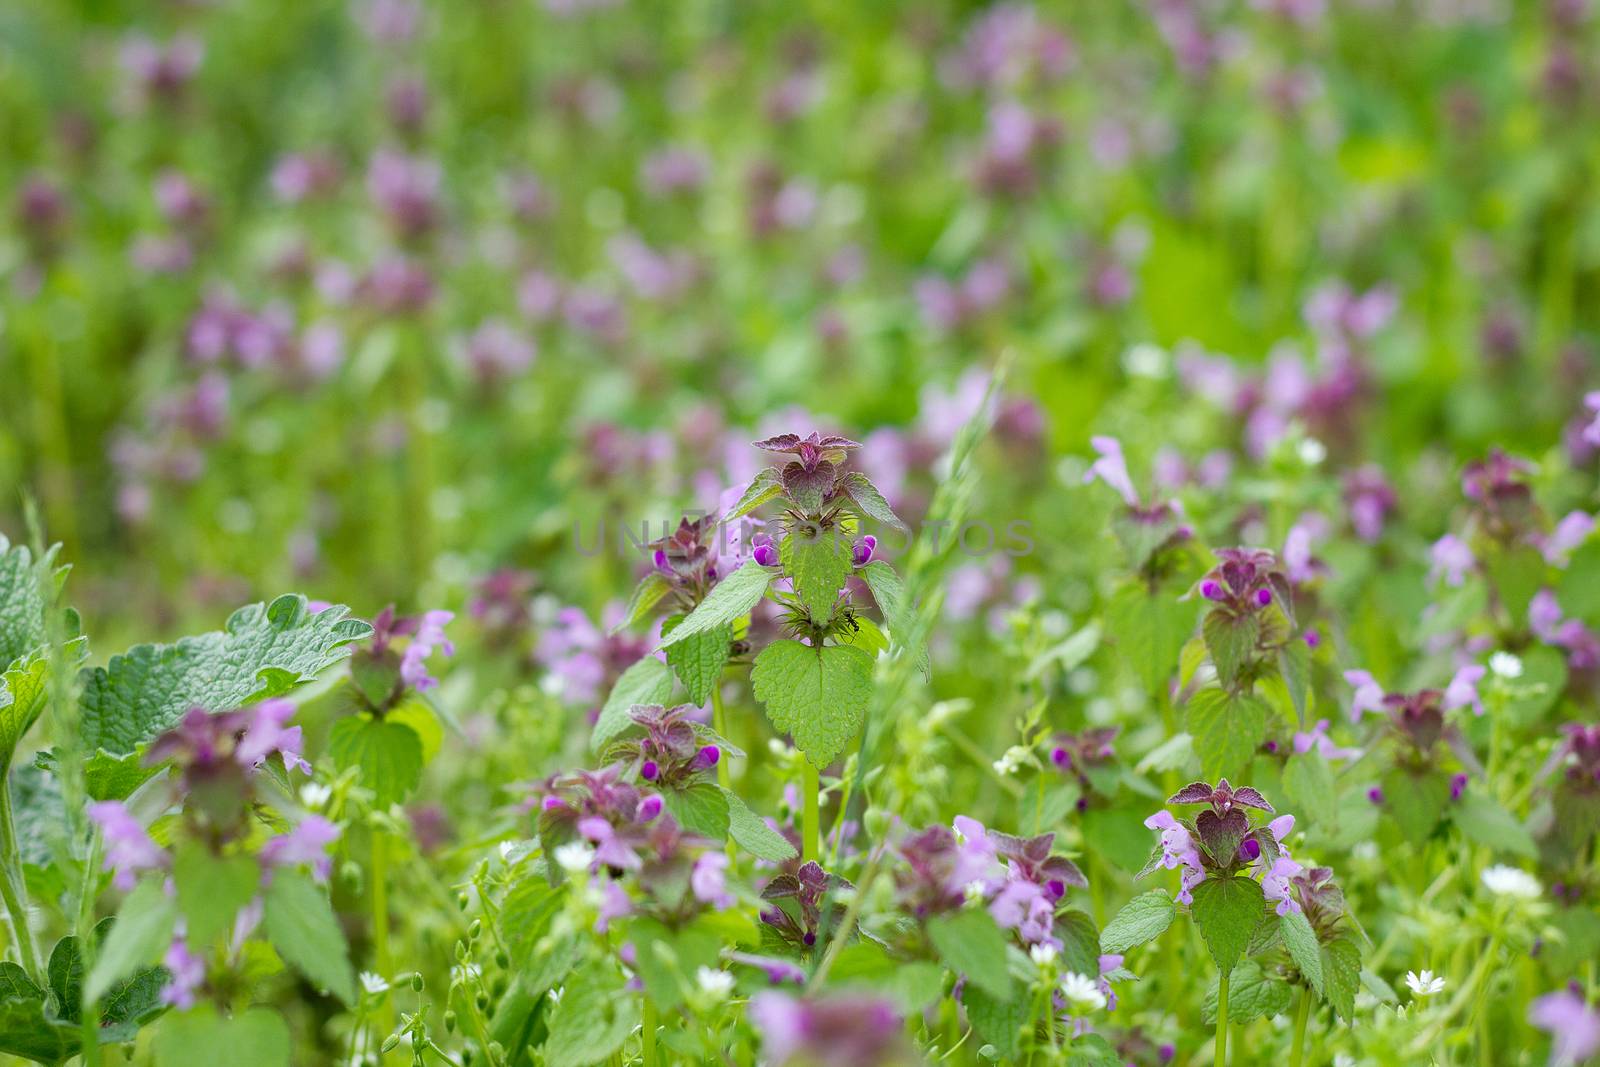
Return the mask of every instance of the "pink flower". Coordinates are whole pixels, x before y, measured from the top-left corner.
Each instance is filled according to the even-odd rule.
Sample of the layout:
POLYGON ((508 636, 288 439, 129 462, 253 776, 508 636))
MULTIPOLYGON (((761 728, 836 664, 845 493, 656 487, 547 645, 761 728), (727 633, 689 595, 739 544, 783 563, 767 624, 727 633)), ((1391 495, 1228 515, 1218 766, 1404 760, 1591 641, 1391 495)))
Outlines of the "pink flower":
POLYGON ((169 857, 153 841, 120 801, 102 801, 88 806, 88 813, 101 829, 106 850, 104 869, 115 871, 113 881, 118 889, 126 892, 133 889, 140 871, 165 868, 169 857))
POLYGON ((205 982, 206 970, 204 959, 190 951, 181 936, 174 939, 163 958, 163 966, 170 972, 171 980, 161 994, 162 1003, 187 1011, 195 1005, 195 991, 205 982))
POLYGON ((284 724, 296 713, 296 708, 289 700, 273 699, 264 701, 255 707, 252 720, 245 730, 235 751, 235 757, 242 766, 253 768, 261 766, 270 754, 275 752, 281 755, 286 771, 298 768, 309 775, 313 768, 299 753, 302 743, 302 732, 299 726, 284 728, 284 724))
POLYGON ((1463 541, 1451 534, 1446 534, 1433 544, 1431 551, 1430 579, 1436 579, 1442 574, 1447 585, 1457 588, 1464 583, 1466 572, 1475 564, 1475 558, 1469 546, 1463 541))
POLYGON ((400 669, 401 677, 406 684, 418 690, 426 690, 439 684, 427 673, 425 662, 437 647, 447 656, 453 655, 455 650, 453 643, 446 637, 443 627, 453 619, 453 612, 434 609, 423 614, 418 629, 403 654, 400 669))
POLYGON ((1600 1050, 1600 1013, 1587 1003, 1575 983, 1574 987, 1536 999, 1530 1007, 1528 1019, 1531 1024, 1550 1033, 1552 1037, 1551 1060, 1552 1067, 1567 1067, 1581 1062, 1600 1050))
POLYGON ((1282 917, 1292 911, 1299 912, 1302 906, 1293 898, 1291 879, 1302 872, 1304 867, 1287 856, 1281 856, 1275 861, 1262 880, 1262 888, 1265 898, 1270 901, 1277 901, 1276 913, 1282 917))
POLYGON ((724 873, 728 863, 728 857, 722 852, 708 851, 697 858, 691 870, 690 881, 691 890, 697 899, 720 910, 725 910, 734 906, 737 900, 725 889, 724 873))
POLYGON ((1135 507, 1139 505, 1139 498, 1131 482, 1120 442, 1115 438, 1107 436, 1094 436, 1090 442, 1099 456, 1084 477, 1085 484, 1099 478, 1116 491, 1128 506, 1135 507))
POLYGON ((1542 545, 1542 552, 1547 562, 1554 566, 1566 567, 1572 552, 1586 541, 1596 525, 1595 517, 1580 511, 1572 511, 1561 520, 1542 545))
POLYGON ((1349 714, 1352 722, 1359 721, 1363 714, 1370 711, 1383 712, 1385 692, 1369 672, 1362 670, 1350 670, 1343 673, 1345 681, 1356 689, 1349 714))
POLYGON ((1314 750, 1325 759, 1330 761, 1352 759, 1360 755, 1360 749, 1339 747, 1328 735, 1329 720, 1323 719, 1317 722, 1310 731, 1296 732, 1293 737, 1293 751, 1299 755, 1314 750))
POLYGON ((310 863, 318 881, 326 881, 331 871, 331 858, 326 853, 326 847, 339 838, 341 831, 339 827, 321 816, 311 815, 304 819, 289 832, 269 839, 262 847, 260 857, 268 866, 291 866, 310 863))
POLYGON ((605 933, 613 920, 626 917, 633 912, 633 902, 619 883, 607 880, 601 890, 601 898, 595 928, 596 933, 605 933))
POLYGON ((1449 711, 1459 707, 1472 706, 1475 715, 1484 715, 1484 707, 1477 691, 1477 683, 1486 675, 1486 668, 1480 665, 1470 664, 1458 669, 1444 691, 1442 710, 1449 711))

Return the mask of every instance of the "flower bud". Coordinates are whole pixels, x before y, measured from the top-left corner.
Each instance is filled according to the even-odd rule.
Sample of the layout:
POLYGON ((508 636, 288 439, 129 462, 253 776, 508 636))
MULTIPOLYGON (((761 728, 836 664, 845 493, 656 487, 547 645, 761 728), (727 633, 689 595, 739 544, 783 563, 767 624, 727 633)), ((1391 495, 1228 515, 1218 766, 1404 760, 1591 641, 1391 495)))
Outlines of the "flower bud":
POLYGON ((1220 601, 1225 598, 1221 587, 1219 583, 1209 579, 1202 582, 1200 586, 1200 592, 1203 597, 1209 600, 1216 601, 1220 601))
POLYGON ((663 805, 663 801, 660 795, 652 795, 647 797, 641 802, 637 811, 637 816, 640 822, 649 822, 654 820, 661 812, 663 805))
POLYGON ((655 760, 646 759, 641 766, 640 771, 641 777, 647 781, 655 781, 659 774, 659 767, 655 760))
POLYGON ((1257 590, 1255 594, 1255 599, 1258 605, 1262 607, 1268 606, 1272 603, 1273 595, 1270 589, 1264 587, 1257 590))
POLYGON ((779 555, 777 549, 769 542, 764 542, 755 546, 752 555, 753 560, 758 566, 767 567, 776 566, 779 562, 779 555))
POLYGON ((875 536, 867 535, 855 541, 852 550, 852 564, 858 567, 863 566, 870 561, 876 548, 877 540, 875 536))

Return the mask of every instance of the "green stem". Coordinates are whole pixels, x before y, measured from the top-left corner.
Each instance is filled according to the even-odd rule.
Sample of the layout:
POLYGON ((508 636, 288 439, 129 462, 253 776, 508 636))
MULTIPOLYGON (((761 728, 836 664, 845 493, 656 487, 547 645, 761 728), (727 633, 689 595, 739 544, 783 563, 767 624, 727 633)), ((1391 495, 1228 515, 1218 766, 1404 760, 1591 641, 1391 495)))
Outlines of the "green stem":
MULTIPOLYGON (((713 728, 719 736, 725 739, 729 738, 725 709, 721 693, 720 684, 714 684, 711 691, 711 700, 713 716, 713 728)), ((720 786, 725 789, 730 789, 729 759, 725 756, 717 761, 717 779, 720 786)))
POLYGON ((388 845, 386 832, 374 827, 371 845, 370 895, 373 945, 376 968, 379 974, 386 979, 392 977, 392 967, 389 944, 389 918, 387 900, 387 889, 388 845))
POLYGON ((23 877, 13 817, 9 780, 9 764, 0 769, 0 864, 4 865, 0 877, 0 889, 13 929, 13 937, 24 967, 31 978, 40 983, 43 977, 28 920, 28 901, 23 877))
POLYGON ((1294 1025, 1294 1035, 1292 1048, 1291 1067, 1302 1067, 1306 1032, 1311 1006, 1311 991, 1304 988, 1301 992, 1294 1025))
POLYGON ((1219 978, 1215 1048, 1214 1063, 1215 1067, 1225 1067, 1226 1061, 1227 1027, 1228 1023, 1228 999, 1229 983, 1227 974, 1222 974, 1219 978))
POLYGON ((644 1067, 656 1067, 658 1062, 656 1044, 657 1012, 655 1005, 648 996, 644 1000, 641 1032, 642 1036, 643 1059, 644 1067))
MULTIPOLYGON (((97 829, 91 835, 79 893, 77 922, 75 928, 77 933, 81 964, 84 975, 92 972, 97 948, 94 937, 94 908, 101 863, 101 837, 97 829)), ((99 1067, 102 1063, 102 1051, 99 1045, 99 1020, 98 1003, 85 996, 80 1009, 81 1067, 99 1067)))
POLYGON ((819 770, 803 755, 801 761, 803 774, 802 787, 803 804, 802 823, 803 860, 818 860, 820 856, 819 817, 819 797, 820 791, 819 770))

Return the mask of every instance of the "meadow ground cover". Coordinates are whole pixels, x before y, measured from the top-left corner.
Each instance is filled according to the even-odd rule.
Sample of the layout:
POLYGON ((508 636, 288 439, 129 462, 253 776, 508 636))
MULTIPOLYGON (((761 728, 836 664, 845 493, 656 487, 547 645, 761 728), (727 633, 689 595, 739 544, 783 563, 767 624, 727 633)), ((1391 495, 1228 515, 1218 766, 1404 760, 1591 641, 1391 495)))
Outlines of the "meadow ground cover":
POLYGON ((623 2, 619 0, 42 0, 0 8, 0 899, 0 1061, 167 1067, 991 1064, 1576 1067, 1600 1055, 1600 100, 1600 14, 1585 0, 1107 0, 1094 4, 623 2))

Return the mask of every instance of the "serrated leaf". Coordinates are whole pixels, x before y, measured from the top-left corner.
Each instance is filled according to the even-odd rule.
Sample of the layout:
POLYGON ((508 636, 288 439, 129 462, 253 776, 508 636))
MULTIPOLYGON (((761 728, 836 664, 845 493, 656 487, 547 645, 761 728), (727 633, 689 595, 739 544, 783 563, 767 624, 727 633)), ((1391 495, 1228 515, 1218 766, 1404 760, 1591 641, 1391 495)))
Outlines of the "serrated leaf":
POLYGON ((1133 948, 1156 939, 1170 926, 1176 913, 1176 907, 1171 897, 1163 890, 1148 891, 1133 898, 1112 918, 1100 935, 1101 948, 1107 953, 1123 954, 1133 948))
POLYGON ((115 922, 97 954, 86 985, 85 996, 91 1000, 99 1000, 118 983, 159 960, 170 945, 178 917, 177 903, 165 894, 160 879, 150 878, 138 884, 125 899, 117 914, 115 922))
POLYGON ((292 594, 239 609, 229 618, 223 630, 184 638, 171 645, 139 645, 111 659, 109 665, 81 671, 81 736, 84 747, 114 755, 128 754, 174 725, 193 706, 217 713, 288 691, 347 656, 350 643, 371 635, 369 624, 347 616, 348 608, 336 605, 312 614, 304 596, 292 594))
POLYGON ((187 842, 178 847, 173 861, 173 879, 176 885, 179 909, 184 918, 186 941, 199 952, 205 950, 221 935, 230 931, 237 913, 256 896, 262 882, 260 866, 250 855, 214 856, 203 844, 187 842))
POLYGON ((632 725, 631 708, 637 705, 664 705, 671 696, 673 685, 673 673, 667 665, 652 655, 646 655, 623 672, 614 684, 597 719, 591 735, 591 750, 598 751, 632 725))
POLYGON ((275 871, 265 894, 264 927, 268 938, 281 957, 317 986, 327 990, 348 1006, 355 1004, 356 980, 343 933, 326 893, 307 876, 297 871, 280 869, 275 871))
POLYGON ((751 674, 753 690, 775 728, 791 736, 810 762, 819 768, 831 763, 861 728, 871 693, 873 658, 863 650, 849 646, 810 646, 784 638, 771 643, 755 659, 751 674))
POLYGON ((610 633, 615 634, 637 624, 647 618, 656 605, 670 592, 672 587, 667 578, 658 571, 650 571, 635 587, 630 597, 620 621, 610 629, 610 633))
POLYGON ((1285 789, 1301 810, 1309 814, 1312 820, 1331 827, 1337 823, 1337 806, 1332 802, 1337 795, 1335 781, 1331 768, 1320 753, 1312 749, 1306 752, 1291 754, 1285 765, 1282 780, 1285 789))
POLYGON ((1466 838, 1497 851, 1508 852, 1530 859, 1538 859, 1538 848, 1531 834, 1520 822, 1483 790, 1468 787, 1453 811, 1453 822, 1466 838))
POLYGON ((377 803, 382 807, 405 800, 419 783, 424 765, 422 740, 416 731, 403 723, 359 713, 338 720, 328 735, 328 753, 340 769, 358 768, 362 786, 373 791, 377 803))
POLYGON ((731 624, 726 624, 665 647, 665 653, 668 663, 688 693, 691 702, 702 706, 710 699, 712 692, 721 676, 730 656, 733 633, 731 624))
POLYGON ((1119 653, 1149 694, 1164 697, 1184 647, 1194 630, 1197 609, 1194 603, 1179 600, 1170 590, 1159 587, 1152 592, 1142 582, 1129 582, 1119 588, 1107 605, 1107 618, 1119 653))
POLYGON ((1207 688, 1195 693, 1189 701, 1186 713, 1186 727, 1193 740, 1194 751, 1199 756, 1205 777, 1214 780, 1224 777, 1239 779, 1267 735, 1268 708, 1257 698, 1248 694, 1234 694, 1221 689, 1207 688))
POLYGON ((1340 1016, 1348 1022, 1353 1020, 1355 997, 1360 985, 1361 957, 1359 946, 1349 939, 1340 937, 1323 946, 1321 950, 1324 981, 1324 995, 1340 1016))
POLYGON ((1219 970, 1225 974, 1234 968, 1256 928, 1262 921, 1264 910, 1264 897, 1260 886, 1252 879, 1241 877, 1209 877, 1192 889, 1191 913, 1219 970))
POLYGON ((1091 976, 1099 974, 1099 958, 1101 954, 1099 932, 1092 918, 1085 912, 1075 909, 1060 912, 1055 918, 1054 931, 1061 944, 1060 961, 1063 969, 1091 976))
POLYGON ((840 593, 852 569, 850 541, 836 528, 809 531, 798 527, 781 542, 780 551, 784 572, 792 581, 795 593, 801 604, 814 622, 823 623, 831 618, 840 593))
POLYGON ((1302 912, 1291 910, 1279 918, 1280 932, 1285 946, 1292 960, 1320 997, 1323 991, 1323 977, 1321 961, 1321 946, 1308 920, 1302 912))
POLYGON ((683 789, 666 789, 661 794, 666 809, 685 830, 719 841, 725 840, 728 835, 730 816, 730 807, 726 792, 713 782, 697 782, 683 789))
POLYGON ((51 1065, 62 1063, 78 1050, 78 1035, 75 1027, 64 1024, 55 1019, 44 993, 17 964, 0 961, 0 1052, 51 1065))
POLYGON ((1260 624, 1258 618, 1253 614, 1235 615, 1220 609, 1213 609, 1206 616, 1202 624, 1202 635, 1219 679, 1224 687, 1231 687, 1237 679, 1241 670, 1253 655, 1259 634, 1260 624))
POLYGON ((972 1027, 984 1042, 994 1047, 1002 1059, 1012 1059, 1018 1055, 1023 1031, 1030 1024, 1031 1010, 1026 998, 998 997, 988 993, 981 986, 969 985, 963 991, 962 1000, 972 1027))
POLYGON ((759 472, 731 510, 721 518, 725 522, 742 517, 781 494, 783 490, 779 470, 775 467, 768 467, 759 472))
POLYGON ((1311 657, 1310 648, 1303 640, 1292 639, 1278 650, 1277 661, 1280 677, 1289 697, 1300 727, 1304 727, 1310 713, 1311 697, 1311 657))
POLYGON ((624 991, 626 980, 614 964, 604 960, 591 960, 568 977, 559 1001, 551 1012, 549 1020, 549 1035, 543 1047, 546 1067, 587 1067, 607 1060, 618 1050, 639 1022, 639 1000, 624 991))
POLYGON ((1007 964, 1007 937, 988 912, 979 907, 931 917, 926 924, 927 932, 942 961, 954 972, 999 999, 1009 999, 1014 993, 1014 985, 1007 964))
POLYGON ((0 677, 0 775, 10 766, 16 747, 40 716, 46 704, 49 658, 41 652, 35 652, 14 660, 0 677))
POLYGON ((770 582, 777 574, 776 570, 762 567, 749 559, 715 585, 697 607, 661 641, 661 647, 665 648, 695 635, 727 625, 749 614, 765 593, 770 582))
POLYGON ((1393 817, 1409 841, 1417 845, 1427 840, 1437 826, 1449 802, 1450 783, 1447 777, 1440 771, 1430 769, 1412 770, 1398 765, 1382 778, 1383 810, 1393 817))
POLYGON ((797 855, 796 849, 784 836, 773 829, 736 794, 725 790, 728 807, 729 833, 737 844, 756 858, 776 863, 784 862, 797 855))
MULTIPOLYGON (((36 565, 31 549, 24 545, 13 545, 0 534, 0 663, 10 664, 48 643, 46 605, 39 578, 41 570, 52 569, 58 546, 52 547, 36 565)), ((64 577, 64 568, 55 572, 57 583, 64 577)))
POLYGON ((220 1016, 210 1004, 202 1004, 192 1010, 165 1020, 155 1035, 154 1047, 155 1067, 217 1067, 219 1060, 225 1060, 229 1067, 286 1067, 290 1064, 291 1040, 287 1024, 279 1014, 267 1008, 257 1008, 229 1017, 220 1016))
POLYGON ((864 516, 880 521, 903 531, 908 528, 894 512, 882 494, 864 473, 848 472, 841 481, 841 488, 864 516))
MULTIPOLYGON (((113 985, 100 1000, 98 1014, 100 1043, 119 1043, 134 1040, 141 1026, 163 1013, 166 1009, 160 995, 171 977, 162 967, 148 967, 113 985)), ((74 1027, 80 1024, 85 974, 77 937, 70 935, 59 940, 53 948, 47 966, 47 979, 61 1021, 74 1027)), ((97 945, 103 945, 114 922, 105 918, 96 927, 94 933, 97 945)))
MULTIPOLYGON (((1293 1004, 1293 990, 1289 984, 1266 975, 1255 961, 1247 959, 1238 963, 1229 976, 1229 1020, 1235 1023, 1246 1023, 1258 1018, 1270 1018, 1288 1011, 1293 1004)), ((1203 1024, 1210 1026, 1215 1025, 1217 1013, 1219 986, 1217 978, 1213 976, 1206 994, 1202 1016, 1203 1024)))

